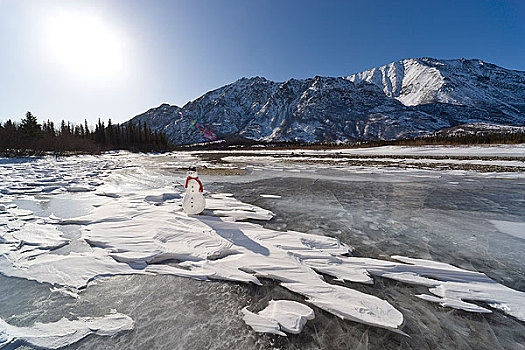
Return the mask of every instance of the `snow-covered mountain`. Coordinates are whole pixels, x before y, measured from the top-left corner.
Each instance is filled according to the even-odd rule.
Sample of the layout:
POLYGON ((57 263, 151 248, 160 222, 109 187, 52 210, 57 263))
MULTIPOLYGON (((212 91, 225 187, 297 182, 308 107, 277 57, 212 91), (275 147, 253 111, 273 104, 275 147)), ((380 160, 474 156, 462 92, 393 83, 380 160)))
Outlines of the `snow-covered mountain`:
POLYGON ((194 126, 193 120, 211 130, 220 137, 231 135, 258 140, 275 141, 347 141, 357 139, 391 139, 416 136, 461 124, 482 122, 515 125, 525 125, 525 72, 509 70, 477 60, 439 60, 427 58, 403 60, 347 77, 318 77, 302 80, 291 79, 285 82, 273 82, 261 77, 243 78, 233 83, 207 93, 181 107, 164 104, 135 117, 130 121, 136 123, 140 121, 155 129, 164 130, 175 144, 182 144, 206 141, 204 133, 194 126))
POLYGON ((440 60, 428 58, 402 60, 349 76, 348 79, 354 82, 367 82, 375 84, 382 89, 387 96, 393 97, 408 106, 415 106, 430 103, 444 103, 468 106, 478 108, 492 109, 514 116, 523 116, 525 112, 525 72, 509 70, 478 60, 457 59, 453 60, 440 60))

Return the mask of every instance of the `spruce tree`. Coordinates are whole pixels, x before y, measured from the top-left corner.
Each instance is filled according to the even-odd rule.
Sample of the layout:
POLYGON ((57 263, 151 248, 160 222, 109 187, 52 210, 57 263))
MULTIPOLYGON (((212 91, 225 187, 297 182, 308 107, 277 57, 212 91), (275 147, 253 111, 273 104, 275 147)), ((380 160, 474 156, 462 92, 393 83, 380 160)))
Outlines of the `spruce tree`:
POLYGON ((88 137, 89 137, 90 131, 88 125, 87 120, 86 118, 84 122, 84 126, 85 136, 88 137))
POLYGON ((32 113, 28 111, 26 114, 26 116, 22 121, 20 125, 20 129, 26 138, 31 139, 33 140, 41 137, 41 125, 39 124, 38 123, 37 119, 32 113))

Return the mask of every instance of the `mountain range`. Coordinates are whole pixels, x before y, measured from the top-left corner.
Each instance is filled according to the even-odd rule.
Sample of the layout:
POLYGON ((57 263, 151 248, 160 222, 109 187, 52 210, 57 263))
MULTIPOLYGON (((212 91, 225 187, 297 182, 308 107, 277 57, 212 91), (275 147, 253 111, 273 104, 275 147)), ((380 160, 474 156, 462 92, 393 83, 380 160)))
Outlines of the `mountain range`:
POLYGON ((396 61, 387 65, 344 77, 317 77, 301 80, 293 79, 283 82, 273 82, 262 77, 242 78, 233 83, 209 92, 181 107, 163 104, 131 119, 131 123, 146 123, 151 129, 164 131, 174 144, 190 144, 209 140, 210 131, 219 138, 239 137, 262 141, 337 142, 350 142, 354 140, 395 139, 419 136, 468 123, 482 123, 525 126, 525 72, 507 69, 476 59, 462 59, 440 60, 426 57, 396 61))

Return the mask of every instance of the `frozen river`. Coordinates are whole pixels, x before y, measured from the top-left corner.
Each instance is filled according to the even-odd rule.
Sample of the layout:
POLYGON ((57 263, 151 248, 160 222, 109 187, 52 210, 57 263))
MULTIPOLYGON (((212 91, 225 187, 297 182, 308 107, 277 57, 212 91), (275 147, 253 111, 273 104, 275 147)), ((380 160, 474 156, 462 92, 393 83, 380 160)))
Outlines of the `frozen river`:
POLYGON ((210 163, 185 153, 156 156, 125 154, 25 161, 1 160, 2 198, 0 253, 0 348, 31 348, 30 344, 53 348, 58 343, 81 349, 208 348, 369 349, 525 349, 524 297, 525 285, 525 173, 489 173, 328 165, 232 157, 227 163, 210 163), (292 300, 309 306, 315 314, 300 333, 282 336, 257 333, 245 323, 243 307, 255 312, 264 309, 271 300, 292 300), (196 163, 203 170, 201 177, 208 193, 208 208, 200 218, 187 218, 180 211, 181 185, 186 174, 180 169, 196 163), (67 326, 87 337, 61 337, 34 324, 52 325, 62 319, 81 321, 67 326), (421 299, 433 285, 444 290, 444 300, 421 299), (392 256, 426 259, 394 265, 392 256), (338 294, 319 295, 319 289, 339 285, 338 294), (352 303, 347 291, 355 291, 360 308, 344 308, 352 303), (235 168, 246 175, 219 175, 235 168), (203 242, 200 227, 212 228, 203 242), (463 305, 458 295, 465 301, 475 294, 474 302, 463 305), (295 272, 285 271, 289 264, 298 264, 295 272), (304 246, 291 248, 298 236, 304 246), (437 266, 425 261, 444 263, 458 267, 437 266), (36 240, 30 235, 45 227, 36 240), (149 232, 157 243, 150 245, 149 232), (347 258, 347 248, 356 259, 347 258), (35 338, 44 339, 44 343, 32 342, 35 338), (364 309, 364 316, 352 312, 364 309), (96 321, 98 327, 85 327, 96 321))

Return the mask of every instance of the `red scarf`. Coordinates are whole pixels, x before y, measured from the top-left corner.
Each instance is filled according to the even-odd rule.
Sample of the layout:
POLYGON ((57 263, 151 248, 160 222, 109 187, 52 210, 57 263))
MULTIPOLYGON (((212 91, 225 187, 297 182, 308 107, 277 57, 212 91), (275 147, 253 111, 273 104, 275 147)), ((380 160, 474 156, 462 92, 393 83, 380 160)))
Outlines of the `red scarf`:
POLYGON ((199 192, 203 192, 203 186, 201 182, 198 178, 199 177, 194 177, 188 176, 186 180, 185 187, 186 188, 187 188, 189 180, 194 180, 198 182, 199 186, 199 192))

